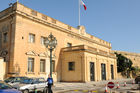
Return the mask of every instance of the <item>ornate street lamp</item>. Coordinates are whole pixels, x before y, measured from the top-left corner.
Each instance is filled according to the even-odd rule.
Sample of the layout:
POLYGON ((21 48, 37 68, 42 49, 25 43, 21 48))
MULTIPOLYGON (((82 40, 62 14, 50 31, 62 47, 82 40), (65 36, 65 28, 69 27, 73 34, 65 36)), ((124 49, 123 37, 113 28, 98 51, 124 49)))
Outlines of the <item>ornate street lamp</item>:
POLYGON ((50 51, 50 75, 52 78, 52 51, 56 48, 57 42, 56 37, 53 36, 51 32, 50 34, 47 38, 46 36, 45 43, 46 49, 47 47, 50 51))

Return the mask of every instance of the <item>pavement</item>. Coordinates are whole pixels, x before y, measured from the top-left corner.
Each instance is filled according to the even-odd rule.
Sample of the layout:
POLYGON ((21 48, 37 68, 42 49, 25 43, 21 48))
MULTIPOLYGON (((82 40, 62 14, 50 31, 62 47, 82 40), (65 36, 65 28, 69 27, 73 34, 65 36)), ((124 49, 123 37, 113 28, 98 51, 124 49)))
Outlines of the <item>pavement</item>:
MULTIPOLYGON (((92 82, 81 83, 73 82, 55 82, 53 88, 52 86, 53 93, 63 93, 69 91, 86 91, 84 92, 91 90, 89 91, 94 91, 92 93, 95 91, 97 93, 96 90, 99 90, 104 91, 105 89, 105 85, 109 83, 107 82, 114 82, 116 86, 117 81, 120 85, 121 84, 120 86, 123 86, 123 82, 126 81, 129 85, 130 87, 132 85, 132 81, 135 79, 118 79, 116 80, 110 80, 102 81, 94 82, 96 81, 92 82)), ((125 92, 128 93, 140 93, 138 92, 125 92)), ((117 91, 115 90, 114 90, 111 92, 113 93, 113 92, 113 91, 117 91)), ((102 93, 100 92, 98 91, 98 93, 102 93)), ((114 92, 115 93, 116 93, 118 92, 114 92)), ((120 91, 119 93, 121 93, 120 91)), ((124 93, 123 91, 122 93, 124 93)), ((121 92, 121 89, 120 90, 121 92)))

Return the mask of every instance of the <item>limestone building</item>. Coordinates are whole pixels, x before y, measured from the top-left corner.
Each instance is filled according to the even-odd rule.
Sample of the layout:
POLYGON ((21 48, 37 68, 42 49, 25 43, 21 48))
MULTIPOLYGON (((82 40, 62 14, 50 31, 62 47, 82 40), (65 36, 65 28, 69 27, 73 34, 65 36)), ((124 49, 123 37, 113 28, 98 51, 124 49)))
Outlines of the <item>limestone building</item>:
POLYGON ((17 76, 40 77, 44 77, 46 78, 50 71, 50 57, 48 49, 45 47, 44 42, 45 37, 48 37, 51 32, 56 38, 58 43, 56 48, 53 52, 53 77, 55 81, 78 81, 82 82, 95 81, 115 79, 117 78, 117 73, 116 58, 114 54, 111 49, 111 44, 105 41, 86 33, 84 26, 80 26, 76 28, 74 28, 57 20, 31 9, 19 3, 15 3, 10 7, 0 12, 0 55, 4 60, 6 64, 6 77, 13 76, 17 76))

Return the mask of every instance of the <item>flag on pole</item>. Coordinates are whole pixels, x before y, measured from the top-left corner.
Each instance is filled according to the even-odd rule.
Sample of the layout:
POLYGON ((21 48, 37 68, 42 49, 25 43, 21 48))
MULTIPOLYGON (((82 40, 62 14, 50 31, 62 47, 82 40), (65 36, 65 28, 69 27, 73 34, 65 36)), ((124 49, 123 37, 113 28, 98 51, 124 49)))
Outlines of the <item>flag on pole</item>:
POLYGON ((86 5, 85 4, 82 0, 80 0, 82 5, 83 5, 85 10, 87 9, 86 5))

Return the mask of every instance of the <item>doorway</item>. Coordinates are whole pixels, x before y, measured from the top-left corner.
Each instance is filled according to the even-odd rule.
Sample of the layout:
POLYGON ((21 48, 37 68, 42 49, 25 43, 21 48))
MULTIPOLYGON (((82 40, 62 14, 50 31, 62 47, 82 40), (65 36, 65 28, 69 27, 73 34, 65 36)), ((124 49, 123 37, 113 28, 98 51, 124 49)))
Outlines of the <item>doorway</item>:
POLYGON ((101 72, 102 80, 106 80, 106 64, 103 64, 102 62, 101 67, 101 72))
POLYGON ((112 64, 111 67, 111 79, 114 79, 114 68, 112 64))
POLYGON ((94 62, 90 62, 90 79, 91 81, 95 81, 94 68, 94 62))

